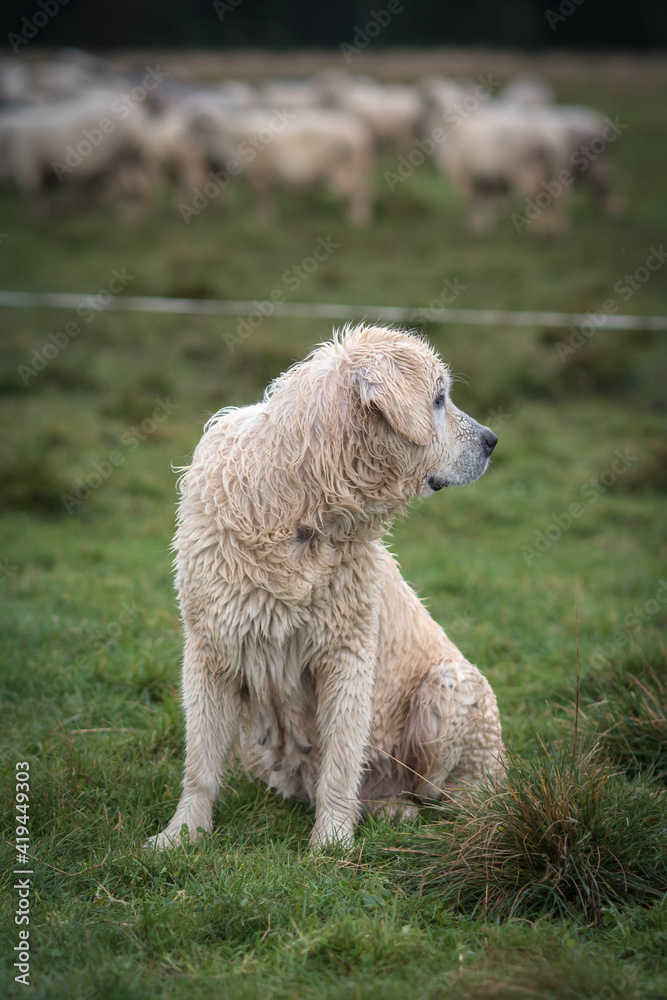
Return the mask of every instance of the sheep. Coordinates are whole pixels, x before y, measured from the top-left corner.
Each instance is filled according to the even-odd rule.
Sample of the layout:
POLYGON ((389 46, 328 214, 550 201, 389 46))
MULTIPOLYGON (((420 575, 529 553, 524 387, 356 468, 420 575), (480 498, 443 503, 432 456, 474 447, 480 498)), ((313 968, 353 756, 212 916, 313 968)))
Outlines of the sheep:
POLYGON ((25 64, 17 59, 9 57, 0 59, 0 103, 11 104, 26 100, 30 86, 29 75, 25 64))
POLYGON ((234 173, 244 172, 252 189, 257 217, 266 221, 273 212, 272 190, 279 185, 300 189, 319 183, 327 183, 334 192, 347 200, 349 221, 354 225, 364 225, 371 216, 373 153, 372 136, 364 124, 353 116, 333 109, 318 108, 287 112, 267 109, 231 112, 213 111, 200 115, 195 123, 204 142, 209 161, 234 173))
POLYGON ((620 199, 613 191, 609 171, 605 137, 608 123, 602 114, 591 108, 573 105, 555 105, 555 94, 550 84, 541 77, 526 75, 515 77, 504 85, 498 93, 498 98, 505 103, 531 109, 541 109, 541 120, 546 125, 565 134, 569 149, 569 162, 573 168, 574 182, 586 187, 595 203, 607 214, 614 214, 620 206, 620 199), (593 151, 602 147, 600 152, 593 151))
POLYGON ((156 166, 167 180, 175 184, 181 196, 187 196, 195 188, 205 182, 207 165, 204 145, 191 126, 190 116, 184 107, 178 105, 168 109, 161 114, 149 117, 145 124, 145 140, 156 166))
MULTIPOLYGON (((173 85, 161 89, 162 106, 159 113, 149 116, 145 123, 144 140, 156 169, 167 181, 176 185, 180 198, 187 197, 207 180, 207 171, 211 168, 223 168, 226 160, 212 134, 220 131, 220 123, 227 115, 252 106, 257 96, 252 88, 238 81, 226 81, 218 87, 194 89, 173 85)), ((231 147, 224 152, 231 155, 231 147)))
POLYGON ((404 85, 382 85, 369 78, 355 78, 329 70, 321 73, 319 78, 324 90, 324 103, 358 117, 365 123, 372 133, 379 148, 396 148, 402 152, 410 151, 414 147, 421 110, 421 97, 416 87, 404 85))
MULTIPOLYGON (((567 166, 569 146, 567 133, 538 111, 490 100, 452 130, 443 146, 444 163, 446 171, 468 202, 470 227, 473 234, 480 235, 491 231, 499 211, 507 211, 512 200, 520 197, 532 199, 549 187, 567 166)), ((561 185, 557 197, 552 197, 534 220, 530 230, 533 235, 563 236, 569 228, 569 187, 561 185)))
POLYGON ((146 114, 142 107, 131 109, 115 102, 118 96, 115 92, 91 91, 84 97, 52 105, 28 107, 6 117, 2 124, 2 142, 7 150, 9 176, 25 194, 50 206, 56 181, 61 182, 69 195, 82 196, 100 188, 117 196, 125 208, 143 210, 147 207, 154 184, 154 165, 144 137, 146 114))
MULTIPOLYGON (((459 82, 439 77, 428 77, 421 80, 419 86, 422 97, 421 134, 434 140, 434 161, 440 172, 452 181, 467 201, 470 231, 476 235, 488 234, 500 212, 508 212, 512 200, 519 197, 532 198, 543 192, 566 167, 570 147, 568 133, 561 122, 550 116, 550 108, 522 106, 516 103, 497 100, 482 83, 470 89, 459 82)), ((558 197, 553 197, 533 222, 530 230, 533 235, 563 235, 569 227, 569 190, 562 185, 558 197)))
POLYGON ((262 86, 260 92, 262 103, 268 107, 276 107, 289 109, 317 107, 323 103, 324 92, 320 81, 316 79, 279 79, 266 81, 262 86))
POLYGON ((31 69, 31 83, 30 90, 33 97, 40 103, 48 103, 76 98, 83 94, 86 88, 92 86, 94 78, 87 69, 76 63, 63 60, 55 60, 36 64, 31 69))
POLYGON ((557 105, 542 110, 545 120, 563 131, 568 147, 568 165, 572 170, 574 183, 586 188, 593 201, 601 211, 608 215, 614 216, 622 208, 622 200, 614 191, 608 163, 609 157, 608 144, 616 138, 615 131, 609 136, 609 121, 599 112, 588 107, 569 105, 557 105))
POLYGON ((434 74, 420 78, 417 83, 417 89, 421 96, 434 110, 438 110, 443 114, 449 108, 462 102, 468 92, 461 83, 451 78, 434 74))
POLYGON ((223 80, 214 86, 214 92, 225 100, 230 106, 242 107, 246 108, 256 106, 259 102, 259 97, 255 89, 249 84, 243 81, 237 80, 223 80))
POLYGON ((549 106, 555 103, 555 93, 551 85, 541 76, 527 74, 515 76, 504 84, 497 95, 500 100, 529 107, 549 106))
POLYGON ((451 144, 449 140, 452 132, 460 122, 478 108, 481 101, 485 100, 490 96, 484 85, 479 85, 477 93, 471 93, 470 89, 454 79, 436 75, 430 75, 420 79, 417 84, 421 104, 417 131, 421 139, 429 139, 435 142, 434 158, 437 168, 446 176, 450 176, 449 154, 451 144))

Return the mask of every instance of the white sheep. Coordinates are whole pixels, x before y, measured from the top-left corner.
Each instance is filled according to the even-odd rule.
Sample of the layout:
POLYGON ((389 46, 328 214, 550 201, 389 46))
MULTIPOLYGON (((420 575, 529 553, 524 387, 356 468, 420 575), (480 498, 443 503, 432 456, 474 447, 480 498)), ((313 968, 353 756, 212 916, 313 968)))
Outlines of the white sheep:
POLYGON ((378 147, 398 149, 403 152, 411 150, 414 146, 422 108, 421 95, 416 87, 405 85, 383 85, 370 78, 356 78, 330 70, 321 72, 319 78, 324 90, 324 100, 326 104, 356 116, 366 124, 372 133, 378 147))
POLYGON ((621 199, 614 190, 609 165, 609 146, 618 136, 607 118, 597 111, 587 107, 571 105, 557 105, 542 109, 545 119, 564 132, 568 146, 568 169, 572 172, 575 184, 585 188, 597 206, 606 214, 615 215, 623 205, 621 199))
POLYGON ((233 174, 242 172, 247 178, 253 192, 256 214, 266 220, 273 212, 273 190, 279 186, 301 189, 318 184, 325 184, 347 201, 349 221, 355 225, 363 225, 369 220, 372 210, 373 143, 371 134, 364 124, 352 115, 326 108, 289 111, 265 109, 232 112, 212 111, 198 116, 195 123, 204 142, 208 158, 233 174))
POLYGON ((5 117, 2 124, 2 142, 7 151, 9 176, 24 193, 49 204, 59 182, 70 195, 80 197, 100 188, 117 196, 124 206, 145 210, 154 188, 154 164, 143 133, 147 115, 141 106, 131 108, 118 102, 118 95, 112 91, 91 91, 83 97, 50 105, 28 107, 5 117))
POLYGON ((548 82, 539 76, 521 75, 510 80, 499 91, 498 98, 505 103, 541 111, 542 121, 550 127, 564 131, 569 147, 569 166, 573 175, 573 182, 586 188, 597 205, 608 214, 614 214, 620 206, 620 198, 613 192, 608 163, 608 120, 599 112, 591 108, 574 105, 556 105, 554 90, 548 82))
POLYGON ((569 224, 569 189, 562 185, 557 197, 546 198, 544 190, 555 190, 554 182, 566 167, 569 150, 569 136, 562 123, 549 116, 550 109, 496 100, 484 85, 465 88, 461 83, 440 77, 426 77, 419 82, 422 101, 421 135, 434 140, 434 160, 437 168, 452 181, 468 202, 469 228, 476 236, 489 232, 500 214, 508 214, 513 201, 519 198, 533 199, 539 194, 544 205, 531 223, 530 232, 536 235, 561 235, 567 231, 569 224))
POLYGON ((30 79, 28 71, 24 63, 15 58, 0 58, 0 103, 12 103, 26 100, 28 96, 30 87, 30 79))
POLYGON ((238 80, 231 79, 221 81, 215 85, 214 92, 225 100, 230 106, 243 107, 247 108, 255 106, 259 103, 259 96, 257 92, 251 85, 244 81, 238 80))
POLYGON ((32 97, 40 103, 47 103, 76 98, 84 94, 86 88, 93 85, 94 77, 87 69, 77 63, 64 60, 53 60, 35 64, 31 67, 30 76, 30 90, 32 97))
POLYGON ((530 74, 522 74, 514 77, 505 83, 496 96, 501 100, 529 107, 549 106, 555 103, 556 96, 553 87, 541 76, 530 74))
POLYGON ((149 117, 144 126, 144 138, 154 162, 164 178, 177 187, 180 196, 189 196, 193 189, 205 182, 207 165, 206 154, 203 143, 191 126, 191 116, 183 106, 177 105, 166 109, 162 114, 149 117))
POLYGON ((313 79, 276 79, 266 81, 260 89, 261 102, 268 107, 284 108, 289 109, 317 107, 322 104, 324 96, 324 90, 319 80, 313 79))
POLYGON ((508 213, 512 202, 519 198, 532 201, 539 195, 543 203, 530 228, 530 234, 556 236, 565 234, 569 226, 569 186, 559 184, 557 179, 567 167, 569 145, 566 131, 542 114, 542 109, 530 109, 489 100, 467 118, 461 119, 457 127, 451 130, 443 147, 446 171, 468 202, 470 229, 475 234, 484 234, 492 229, 498 215, 508 213), (558 184, 558 193, 553 196, 544 194, 557 189, 553 186, 558 184))

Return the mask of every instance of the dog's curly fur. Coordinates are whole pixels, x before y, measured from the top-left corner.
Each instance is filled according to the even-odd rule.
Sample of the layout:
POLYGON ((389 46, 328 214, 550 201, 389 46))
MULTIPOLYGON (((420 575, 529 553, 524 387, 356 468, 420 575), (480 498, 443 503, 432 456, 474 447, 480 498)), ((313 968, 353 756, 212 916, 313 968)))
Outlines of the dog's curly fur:
POLYGON ((213 805, 229 759, 239 755, 246 769, 286 796, 296 795, 316 805, 313 846, 350 839, 361 808, 412 811, 419 795, 447 791, 502 768, 501 730, 495 697, 486 679, 455 647, 402 578, 397 563, 381 540, 391 521, 413 497, 472 481, 485 471, 496 437, 450 403, 448 369, 421 338, 397 330, 363 326, 347 330, 273 382, 260 405, 220 411, 210 422, 182 481, 176 545, 177 584, 186 638, 182 680, 187 727, 187 753, 182 798, 168 827, 149 842, 157 848, 173 845, 185 824, 191 837, 211 829, 213 805))

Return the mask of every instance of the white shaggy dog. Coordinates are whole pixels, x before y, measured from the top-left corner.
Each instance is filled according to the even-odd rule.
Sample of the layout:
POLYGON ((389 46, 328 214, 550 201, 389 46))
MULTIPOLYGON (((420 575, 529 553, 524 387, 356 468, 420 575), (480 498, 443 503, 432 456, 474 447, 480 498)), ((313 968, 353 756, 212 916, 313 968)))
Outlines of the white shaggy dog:
POLYGON ((310 844, 349 843, 361 808, 411 812, 420 794, 431 795, 498 772, 502 766, 501 730, 495 696, 483 675, 463 657, 402 578, 396 561, 381 540, 394 516, 415 496, 426 497, 446 486, 469 484, 485 472, 497 437, 449 402, 449 370, 422 339, 394 330, 360 326, 323 345, 272 383, 260 405, 223 410, 211 420, 184 476, 175 544, 178 588, 186 638, 182 682, 187 728, 187 752, 182 796, 172 821, 148 843, 160 849, 176 843, 185 824, 191 838, 211 829, 213 805, 230 758, 239 755, 247 771, 283 794, 309 800, 317 810, 310 844))

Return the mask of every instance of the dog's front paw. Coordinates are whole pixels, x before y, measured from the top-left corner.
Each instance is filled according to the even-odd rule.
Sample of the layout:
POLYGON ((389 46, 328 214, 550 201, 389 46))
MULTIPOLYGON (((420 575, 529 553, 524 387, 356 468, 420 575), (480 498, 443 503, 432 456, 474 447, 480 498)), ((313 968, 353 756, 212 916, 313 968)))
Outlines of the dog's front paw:
POLYGON ((317 818, 310 837, 309 844, 315 850, 324 848, 329 845, 334 845, 342 847, 351 847, 353 842, 353 834, 354 824, 350 818, 340 819, 333 817, 317 818))
POLYGON ((186 840, 193 842, 212 831, 212 799, 205 795, 189 795, 183 796, 175 813, 165 829, 160 833, 148 840, 145 845, 146 849, 159 851, 179 846, 186 840))
POLYGON ((170 831, 167 829, 160 833, 149 838, 144 844, 144 849, 150 851, 161 851, 180 846, 182 842, 180 833, 176 831, 170 831))
POLYGON ((203 835, 204 831, 200 829, 194 831, 189 829, 185 823, 178 826, 169 826, 163 831, 147 840, 143 846, 147 850, 162 851, 182 846, 184 842, 193 841, 199 838, 203 835))

